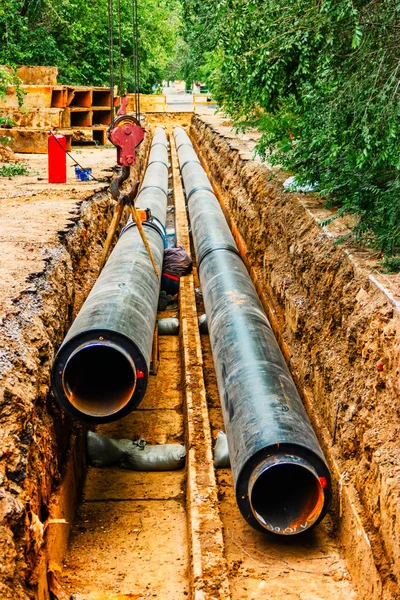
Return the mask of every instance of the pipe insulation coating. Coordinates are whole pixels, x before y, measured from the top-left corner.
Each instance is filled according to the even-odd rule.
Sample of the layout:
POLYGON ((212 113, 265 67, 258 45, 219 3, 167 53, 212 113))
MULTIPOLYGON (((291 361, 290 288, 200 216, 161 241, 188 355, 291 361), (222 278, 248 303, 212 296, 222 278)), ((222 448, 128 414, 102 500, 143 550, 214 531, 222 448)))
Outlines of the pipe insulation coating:
POLYGON ((257 294, 210 183, 207 190, 204 183, 206 175, 197 157, 188 162, 190 140, 182 128, 174 130, 180 165, 186 164, 181 170, 184 186, 198 191, 186 194, 193 238, 209 331, 238 505, 244 518, 256 529, 282 535, 298 534, 317 524, 325 516, 331 501, 331 479, 323 454, 300 397, 257 294))
MULTIPOLYGON (((122 231, 120 237, 99 277, 66 336, 54 360, 52 372, 52 388, 57 402, 73 417, 85 422, 110 422, 127 415, 139 404, 145 392, 147 385, 160 285, 137 227, 130 222, 122 231)), ((149 162, 144 179, 147 187, 142 187, 136 201, 137 208, 142 209, 150 208, 155 223, 143 222, 146 236, 158 269, 161 274, 164 254, 164 235, 167 207, 168 179, 168 144, 166 134, 162 128, 157 128, 149 156, 157 156, 157 160, 149 162), (158 151, 151 155, 155 147, 158 151)))

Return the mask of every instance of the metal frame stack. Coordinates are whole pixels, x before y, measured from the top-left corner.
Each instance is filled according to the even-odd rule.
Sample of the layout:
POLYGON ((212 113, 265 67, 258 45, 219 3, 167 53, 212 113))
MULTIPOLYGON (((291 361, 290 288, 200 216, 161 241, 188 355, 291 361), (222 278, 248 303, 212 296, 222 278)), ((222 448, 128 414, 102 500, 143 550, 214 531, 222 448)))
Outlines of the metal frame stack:
MULTIPOLYGON (((46 153, 48 132, 55 129, 67 137, 67 150, 74 143, 93 141, 101 145, 107 143, 106 132, 111 120, 110 109, 110 87, 68 86, 56 84, 58 69, 54 67, 19 67, 18 72, 22 82, 21 87, 24 94, 24 103, 22 108, 18 106, 17 90, 15 86, 8 86, 6 97, 0 100, 0 116, 9 118, 14 124, 12 128, 0 128, 0 138, 10 138, 10 145, 14 151, 26 153, 46 153)), ((114 107, 118 106, 119 98, 114 96, 114 107)))

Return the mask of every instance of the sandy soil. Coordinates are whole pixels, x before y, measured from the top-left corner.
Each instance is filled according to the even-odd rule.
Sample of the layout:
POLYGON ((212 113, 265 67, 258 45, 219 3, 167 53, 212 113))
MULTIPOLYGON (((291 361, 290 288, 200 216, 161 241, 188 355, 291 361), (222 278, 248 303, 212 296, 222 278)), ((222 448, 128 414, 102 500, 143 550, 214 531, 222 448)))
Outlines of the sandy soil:
POLYGON ((11 179, 0 176, 0 234, 1 254, 0 277, 0 314, 5 314, 12 309, 13 300, 23 293, 29 293, 30 283, 35 274, 41 273, 49 259, 50 248, 59 245, 59 234, 68 230, 78 218, 80 204, 95 193, 106 189, 114 162, 115 150, 111 149, 76 150, 74 154, 78 161, 82 161, 86 167, 93 167, 93 175, 100 180, 92 183, 76 181, 73 162, 68 158, 68 184, 47 184, 47 156, 31 154, 28 160, 25 155, 17 155, 32 173, 28 176, 16 176, 11 179))
MULTIPOLYGON (((62 580, 64 589, 78 599, 96 600, 127 597, 140 599, 148 597, 176 600, 186 598, 188 593, 188 559, 184 500, 185 470, 163 473, 139 473, 116 468, 101 469, 89 468, 84 493, 84 501, 80 508, 72 533, 62 580)), ((114 438, 138 439, 143 437, 151 444, 183 442, 183 427, 179 337, 165 336, 160 338, 160 366, 157 376, 151 376, 146 394, 138 409, 122 420, 96 428, 98 432, 114 438)), ((160 317, 176 315, 175 311, 160 313, 160 317)))
POLYGON ((19 160, 15 153, 8 146, 0 145, 0 164, 2 163, 15 162, 19 162, 19 160))

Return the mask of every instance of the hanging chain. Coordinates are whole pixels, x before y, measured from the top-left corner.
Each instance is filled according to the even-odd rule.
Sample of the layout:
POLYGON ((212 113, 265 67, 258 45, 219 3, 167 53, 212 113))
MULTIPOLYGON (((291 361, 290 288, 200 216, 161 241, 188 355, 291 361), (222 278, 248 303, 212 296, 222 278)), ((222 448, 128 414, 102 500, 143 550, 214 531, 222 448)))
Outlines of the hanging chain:
POLYGON ((113 26, 113 0, 108 0, 108 36, 109 54, 110 76, 110 112, 111 124, 114 119, 114 56, 114 49, 113 26))
POLYGON ((117 4, 118 16, 118 27, 119 49, 119 96, 123 96, 125 94, 125 90, 123 84, 123 72, 122 49, 122 43, 121 20, 121 0, 118 0, 117 4))
POLYGON ((134 82, 135 106, 136 114, 136 118, 140 124, 140 94, 139 71, 138 42, 138 13, 137 0, 132 0, 132 18, 133 40, 133 60, 134 82))
POLYGON ((140 66, 139 57, 139 49, 138 51, 139 43, 139 39, 138 16, 138 0, 134 0, 135 6, 135 42, 136 48, 135 52, 136 56, 136 60, 137 82, 137 119, 140 124, 140 73, 139 64, 140 66))

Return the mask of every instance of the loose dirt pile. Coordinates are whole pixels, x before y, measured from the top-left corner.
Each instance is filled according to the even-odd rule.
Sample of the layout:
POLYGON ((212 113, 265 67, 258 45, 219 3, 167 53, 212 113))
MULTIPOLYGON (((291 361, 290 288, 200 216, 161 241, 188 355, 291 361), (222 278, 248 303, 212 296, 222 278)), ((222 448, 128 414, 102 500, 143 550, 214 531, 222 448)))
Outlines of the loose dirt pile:
POLYGON ((20 162, 15 153, 7 146, 0 144, 0 163, 16 162, 20 162))

